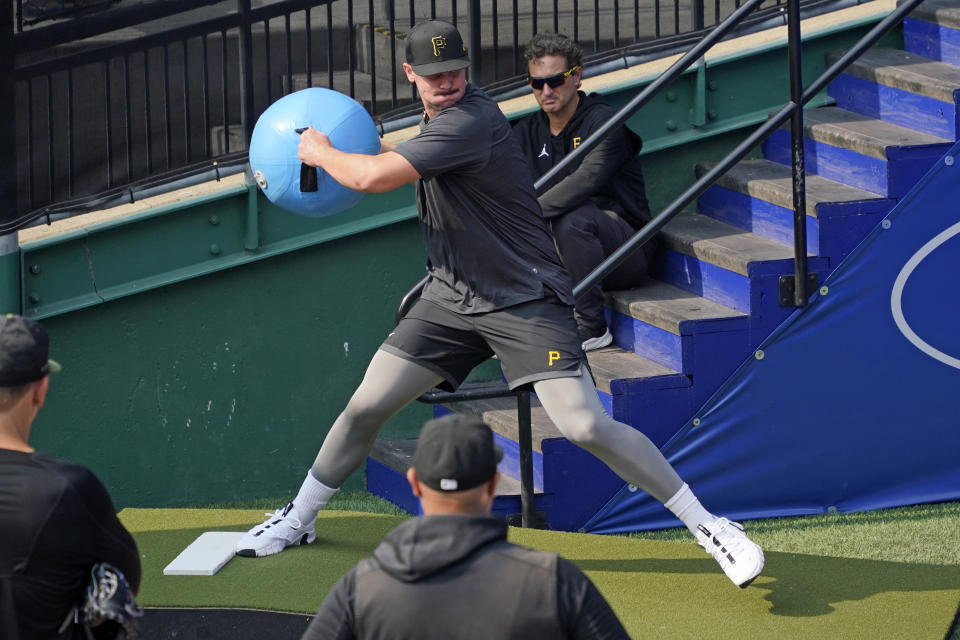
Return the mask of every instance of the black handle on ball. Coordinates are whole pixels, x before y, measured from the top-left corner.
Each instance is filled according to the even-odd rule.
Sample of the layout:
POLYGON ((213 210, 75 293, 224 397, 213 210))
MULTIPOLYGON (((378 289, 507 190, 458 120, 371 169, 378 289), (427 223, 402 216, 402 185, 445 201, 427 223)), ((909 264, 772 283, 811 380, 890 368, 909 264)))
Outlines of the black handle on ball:
POLYGON ((302 163, 300 173, 300 192, 318 192, 318 178, 316 168, 310 166, 306 164, 302 163))
MULTIPOLYGON (((318 192, 318 177, 316 168, 310 166, 302 162, 300 170, 300 192, 318 192)), ((294 129, 297 134, 302 134, 307 128, 294 129)))

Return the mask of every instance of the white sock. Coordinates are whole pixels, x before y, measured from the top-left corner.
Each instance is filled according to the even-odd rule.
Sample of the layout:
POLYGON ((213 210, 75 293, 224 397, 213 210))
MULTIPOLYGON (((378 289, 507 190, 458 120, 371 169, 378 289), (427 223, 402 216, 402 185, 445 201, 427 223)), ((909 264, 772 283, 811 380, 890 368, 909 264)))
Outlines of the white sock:
POLYGON ((696 534, 698 525, 714 518, 712 514, 705 509, 686 483, 663 505, 681 520, 691 533, 696 534))
POLYGON ((301 487, 293 502, 301 521, 305 524, 311 523, 315 520, 320 509, 326 506, 329 500, 339 489, 329 487, 320 482, 308 471, 301 487))

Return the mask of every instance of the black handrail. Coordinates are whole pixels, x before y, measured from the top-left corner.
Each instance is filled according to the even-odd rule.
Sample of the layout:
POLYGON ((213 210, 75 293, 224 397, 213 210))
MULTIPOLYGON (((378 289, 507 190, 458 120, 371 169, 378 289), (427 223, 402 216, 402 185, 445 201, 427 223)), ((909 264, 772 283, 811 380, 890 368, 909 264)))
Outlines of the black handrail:
MULTIPOLYGON (((788 33, 791 100, 633 236, 585 277, 573 290, 576 298, 599 282, 659 231, 709 186, 789 118, 793 118, 791 137, 793 167, 796 281, 795 286, 795 302, 799 307, 806 303, 805 288, 807 261, 806 248, 805 181, 804 177, 802 107, 820 92, 854 60, 924 0, 907 0, 876 25, 804 91, 801 86, 800 51, 799 0, 788 0, 788 33)), ((552 178, 594 147, 613 129, 623 124, 654 95, 701 57, 706 50, 731 29, 762 0, 749 0, 626 105, 611 119, 535 183, 536 194, 540 195, 552 178)), ((529 392, 508 389, 502 382, 491 386, 453 392, 431 391, 417 399, 431 404, 516 395, 518 399, 519 442, 521 463, 522 526, 529 526, 533 519, 532 446, 529 439, 530 425, 529 392)), ((426 275, 402 299, 395 316, 397 323, 401 320, 429 280, 426 275)))
MULTIPOLYGON (((395 0, 375 6, 374 0, 281 0, 254 7, 250 0, 116 0, 92 3, 13 1, 18 20, 11 26, 14 64, 4 80, 17 86, 17 130, 28 132, 17 158, 24 168, 9 215, 30 219, 30 212, 82 196, 97 200, 104 189, 109 190, 155 173, 189 166, 193 162, 246 148, 254 118, 279 95, 289 93, 304 85, 334 88, 366 102, 383 132, 409 126, 406 109, 416 101, 414 92, 397 71, 398 38, 408 23, 393 10, 395 0), (96 120, 81 128, 70 126, 74 112, 62 105, 79 98, 78 108, 95 107, 96 120), (18 10, 58 4, 60 11, 23 22, 18 10), (311 74, 316 58, 325 55, 328 62, 324 81, 311 74), (326 38, 326 53, 312 43, 315 31, 326 38), (347 47, 334 48, 334 40, 345 28, 347 47), (118 29, 146 23, 137 36, 118 29), (367 88, 356 82, 361 77, 381 78, 367 88), (363 59, 357 57, 358 36, 363 40, 363 59), (380 81, 389 81, 389 97, 380 87, 380 81), (133 98, 130 91, 142 85, 146 88, 133 98), (201 129, 204 133, 201 144, 192 142, 201 129), (305 51, 296 42, 301 32, 305 40, 305 51), (95 98, 87 88, 102 88, 95 98), (109 117, 111 109, 127 118, 109 117), (325 12, 325 21, 312 18, 325 12), (180 86, 171 92, 170 81, 180 86), (131 109, 131 101, 144 107, 131 109), (334 74, 341 68, 347 77, 334 74)), ((480 14, 480 0, 468 0, 441 17, 468 22, 471 48, 486 50, 492 38, 493 52, 477 59, 471 80, 502 99, 525 90, 518 36, 509 45, 498 36, 498 25, 523 21, 525 28, 536 23, 514 3, 514 14, 480 14), (502 54, 506 47, 514 50, 508 61, 502 54)), ((596 75, 615 67, 625 69, 659 54, 681 53, 702 38, 704 31, 667 30, 639 28, 638 13, 668 0, 639 0, 633 4, 635 34, 631 43, 625 45, 615 18, 613 39, 593 42, 594 53, 587 57, 590 72, 596 75)), ((782 0, 757 8, 735 28, 738 34, 782 24, 782 0)), ((854 5, 860 0, 801 0, 806 16, 854 5)), ((553 28, 574 32, 580 17, 575 0, 573 13, 553 11, 553 28)), ((415 23, 414 0, 409 0, 409 24, 415 23)), ((592 10, 599 26, 600 5, 595 3, 592 10)), ((618 0, 602 0, 617 12, 618 0)), ((702 26, 699 17, 691 23, 696 30, 702 26)), ((712 19, 719 20, 719 4, 712 19)))
POLYGON ((791 104, 800 104, 800 108, 794 109, 791 116, 791 143, 794 238, 794 280, 794 303, 798 308, 806 305, 807 258, 806 215, 806 192, 804 146, 804 134, 802 102, 797 102, 802 98, 801 38, 799 8, 796 0, 790 0, 788 7, 788 49, 789 83, 791 104))
MULTIPOLYGON (((677 198, 618 249, 602 262, 575 287, 573 295, 578 296, 599 282, 667 224, 673 218, 753 148, 790 118, 797 106, 794 102, 789 102, 735 148, 722 160, 677 198)), ((907 14, 924 0, 906 0, 866 34, 838 60, 826 70, 803 92, 799 103, 801 107, 813 98, 868 48, 874 44, 907 14)), ((806 261, 806 252, 794 259, 806 261)), ((586 146, 585 141, 580 148, 586 146)))

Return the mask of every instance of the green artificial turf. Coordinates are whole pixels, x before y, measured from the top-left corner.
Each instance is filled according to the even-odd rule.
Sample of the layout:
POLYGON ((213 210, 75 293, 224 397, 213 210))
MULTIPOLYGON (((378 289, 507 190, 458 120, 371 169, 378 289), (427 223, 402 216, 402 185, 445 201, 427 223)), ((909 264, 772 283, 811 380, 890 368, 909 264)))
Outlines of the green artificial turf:
MULTIPOLYGON (((834 513, 788 518, 775 518, 743 522, 750 536, 765 549, 827 556, 947 565, 960 565, 960 502, 931 504, 854 513, 834 513)), ((664 530, 632 533, 631 537, 650 540, 685 540, 690 537, 685 529, 664 530)))
MULTIPOLYGON (((647 533, 641 538, 510 529, 510 540, 535 548, 554 551, 578 564, 598 586, 633 637, 704 638, 945 638, 960 602, 960 549, 952 532, 939 528, 947 521, 956 525, 956 511, 873 512, 844 525, 849 517, 798 518, 747 523, 754 538, 765 545, 767 562, 764 572, 747 590, 736 589, 684 531, 647 533), (939 564, 877 556, 875 543, 852 544, 848 538, 860 538, 877 526, 886 531, 885 548, 916 542, 915 547, 953 546, 944 552, 932 551, 939 564), (941 545, 931 538, 947 534, 941 545)), ((385 533, 405 516, 325 510, 317 523, 318 543, 265 558, 234 558, 215 576, 162 576, 162 568, 201 533, 210 530, 243 530, 263 519, 263 509, 125 509, 120 518, 134 534, 143 557, 144 575, 139 601, 146 606, 218 606, 259 608, 313 613, 336 580, 360 558, 369 554, 385 533)), ((369 507, 362 496, 342 498, 369 507)), ((370 508, 391 510, 375 503, 370 508)))

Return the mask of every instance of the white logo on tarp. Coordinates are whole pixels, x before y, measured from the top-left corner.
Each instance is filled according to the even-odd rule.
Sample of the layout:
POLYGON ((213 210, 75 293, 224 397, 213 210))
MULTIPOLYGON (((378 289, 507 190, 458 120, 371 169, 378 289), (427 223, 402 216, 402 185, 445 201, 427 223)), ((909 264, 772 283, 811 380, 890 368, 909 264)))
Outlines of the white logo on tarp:
POLYGON ((908 260, 896 278, 891 295, 891 311, 898 328, 907 339, 922 352, 943 363, 960 370, 960 359, 943 353, 923 340, 911 329, 904 316, 902 305, 902 296, 907 280, 919 264, 932 252, 951 238, 960 234, 960 223, 956 223, 936 236, 928 242, 908 260))
POLYGON ((541 151, 538 157, 538 158, 549 157, 546 146, 545 142, 541 151))

